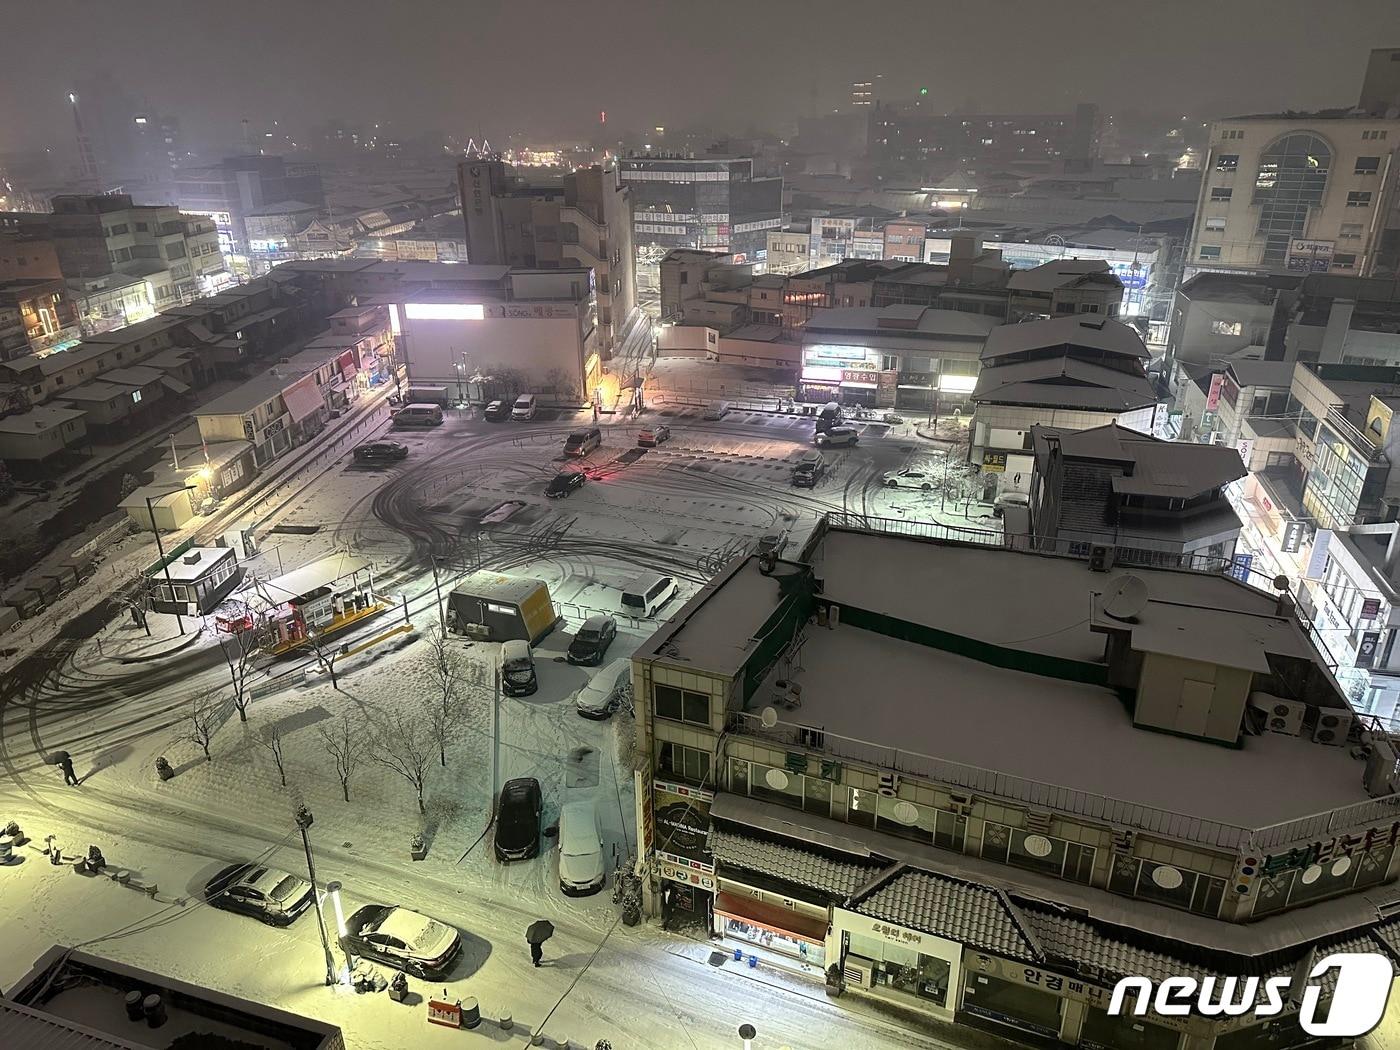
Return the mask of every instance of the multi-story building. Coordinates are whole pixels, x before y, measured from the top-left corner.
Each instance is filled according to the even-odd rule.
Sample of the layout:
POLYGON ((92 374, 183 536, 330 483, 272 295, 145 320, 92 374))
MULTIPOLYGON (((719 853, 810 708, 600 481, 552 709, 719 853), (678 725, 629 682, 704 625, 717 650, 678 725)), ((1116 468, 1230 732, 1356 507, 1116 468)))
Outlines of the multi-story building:
POLYGON ((10 360, 33 355, 41 356, 58 352, 77 342, 80 336, 77 311, 69 296, 68 288, 60 277, 33 277, 0 280, 0 360, 10 360))
POLYGON ((1284 976, 1331 951, 1377 951, 1398 924, 1380 909, 1400 874, 1394 746, 1381 727, 1350 709, 1289 601, 1216 573, 1134 568, 1130 579, 1095 571, 1091 561, 1004 550, 1000 534, 947 542, 943 527, 899 521, 897 536, 864 519, 859 529, 824 520, 794 559, 736 558, 633 654, 637 722, 639 867, 649 908, 667 917, 686 910, 707 923, 719 946, 803 978, 1014 1038, 1092 1047, 1215 1050, 1302 1045, 1298 1016, 1110 1015, 1111 988, 1124 976, 1284 976))
POLYGON ((1026 270, 1014 270, 1008 277, 1007 288, 1009 292, 1008 319, 1012 321, 1086 313, 1114 318, 1120 313, 1123 294, 1123 282, 1111 271, 1107 262, 1099 259, 1057 259, 1026 270))
POLYGON ((1400 263, 1400 202, 1397 198, 1400 93, 1386 77, 1400 49, 1381 49, 1371 52, 1364 95, 1357 106, 1306 113, 1291 112, 1234 117, 1212 125, 1195 223, 1186 260, 1187 276, 1200 269, 1252 272, 1338 273, 1363 276, 1395 274, 1400 263))
POLYGON ((251 155, 227 158, 217 165, 197 168, 180 168, 176 180, 176 202, 182 211, 212 218, 219 234, 221 251, 230 256, 245 256, 251 251, 246 223, 249 214, 283 202, 296 201, 324 208, 326 203, 319 166, 311 163, 290 163, 281 156, 251 155))
POLYGON ((619 181, 630 189, 639 304, 654 314, 658 309, 659 292, 657 266, 661 257, 672 248, 717 250, 732 254, 736 263, 763 261, 768 231, 783 227, 783 183, 781 177, 757 177, 752 158, 644 154, 618 159, 619 181))
MULTIPOLYGON (((1234 561, 1241 522, 1224 492, 1248 472, 1232 448, 1187 442, 1169 442, 1114 424, 1078 431, 1038 426, 1032 427, 1033 473, 1030 489, 1029 530, 1031 549, 1094 559, 1117 566, 1184 567, 1214 572, 1231 571, 1240 579, 1258 579, 1247 574, 1252 563, 1234 561)), ((1012 537, 1012 522, 1007 520, 1006 532, 1012 537)))
POLYGON ((980 359, 980 369, 971 398, 974 409, 969 457, 982 470, 986 500, 1010 493, 1029 493, 1032 479, 1032 428, 1049 425, 1065 432, 1088 430, 1115 423, 1140 433, 1152 434, 1157 420, 1158 394, 1144 371, 1150 354, 1136 330, 1115 320, 1077 315, 996 327, 988 334, 980 359))
POLYGON ((461 163, 458 170, 468 260, 477 265, 501 265, 523 269, 588 267, 594 271, 598 309, 599 345, 605 357, 610 355, 636 305, 636 299, 629 188, 618 182, 615 168, 595 166, 565 174, 561 183, 547 185, 529 184, 510 175, 499 160, 469 160, 461 163))
POLYGON ((925 96, 902 102, 882 102, 873 107, 869 147, 870 156, 884 173, 924 177, 963 169, 994 170, 1016 165, 1025 170, 1087 170, 1097 158, 1101 119, 1097 105, 1086 103, 1078 105, 1073 113, 1049 114, 949 114, 936 112, 925 96))
POLYGON ((768 230, 765 262, 766 272, 770 274, 789 275, 810 270, 810 222, 798 223, 794 222, 778 230, 768 230))

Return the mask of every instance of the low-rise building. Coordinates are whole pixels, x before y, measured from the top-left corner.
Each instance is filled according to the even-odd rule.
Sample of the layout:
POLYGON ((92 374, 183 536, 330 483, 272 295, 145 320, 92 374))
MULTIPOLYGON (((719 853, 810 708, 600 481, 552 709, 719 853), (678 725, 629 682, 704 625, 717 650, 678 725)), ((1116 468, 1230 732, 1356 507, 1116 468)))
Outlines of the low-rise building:
POLYGON ((150 608, 156 612, 194 617, 210 614, 239 584, 243 574, 234 549, 230 547, 212 547, 182 546, 143 572, 148 582, 150 608))
POLYGON ((319 430, 326 409, 324 400, 312 377, 288 377, 269 372, 255 378, 197 408, 194 413, 202 437, 208 441, 246 440, 253 445, 256 467, 261 468, 297 444, 302 432, 302 424, 309 421, 313 430, 319 430), (283 397, 289 388, 301 384, 294 405, 283 397))
MULTIPOLYGON (((1112 424, 1079 431, 1040 426, 1031 428, 1034 463, 1029 493, 1029 531, 1032 549, 1098 560, 1104 566, 1184 567, 1217 572, 1234 571, 1238 577, 1257 583, 1260 577, 1249 575, 1250 562, 1236 563, 1234 554, 1242 525, 1225 494, 1225 488, 1248 474, 1235 450, 1216 445, 1166 441, 1123 427, 1112 424)), ((1012 535, 1011 508, 1007 508, 1007 534, 1012 535)))
POLYGON ((64 455, 75 455, 87 441, 85 414, 82 410, 64 405, 41 405, 24 412, 0 417, 0 459, 15 473, 37 474, 42 466, 51 469, 52 461, 64 455))
POLYGON ((1380 951, 1396 925, 1381 910, 1397 896, 1396 760, 1383 731, 1350 708, 1287 601, 1218 573, 1135 568, 1132 580, 1094 571, 1091 561, 1003 550, 999 534, 947 543, 933 524, 924 538, 841 526, 825 520, 794 560, 737 558, 652 635, 632 658, 637 715, 639 867, 649 908, 666 916, 687 910, 708 923, 721 948, 959 1024, 1086 1047, 1247 1047, 1300 1045, 1296 1015, 1270 1023, 1249 1015, 1109 1016, 1109 992, 1123 976, 1282 974, 1331 950, 1380 951), (1361 733, 1383 744, 1376 762, 1361 757, 1361 733))
POLYGON ((1107 262, 1099 259, 1058 259, 1029 269, 1012 271, 1007 280, 1009 296, 1008 317, 1011 321, 1086 313, 1109 317, 1118 317, 1123 297, 1123 282, 1112 272, 1107 262))
POLYGON ((70 298, 68 287, 61 278, 31 277, 0 281, 0 361, 59 352, 78 341, 80 334, 77 311, 70 298))

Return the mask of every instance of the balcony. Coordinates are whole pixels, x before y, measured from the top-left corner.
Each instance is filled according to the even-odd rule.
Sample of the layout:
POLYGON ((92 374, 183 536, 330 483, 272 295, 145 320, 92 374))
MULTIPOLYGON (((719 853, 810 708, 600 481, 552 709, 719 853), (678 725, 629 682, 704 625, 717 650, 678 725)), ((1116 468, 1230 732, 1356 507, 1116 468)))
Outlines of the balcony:
POLYGON ((1354 451, 1370 462, 1376 462, 1384 459, 1384 452, 1369 436, 1348 419, 1342 406, 1334 405, 1329 407, 1325 420, 1328 426, 1354 451))

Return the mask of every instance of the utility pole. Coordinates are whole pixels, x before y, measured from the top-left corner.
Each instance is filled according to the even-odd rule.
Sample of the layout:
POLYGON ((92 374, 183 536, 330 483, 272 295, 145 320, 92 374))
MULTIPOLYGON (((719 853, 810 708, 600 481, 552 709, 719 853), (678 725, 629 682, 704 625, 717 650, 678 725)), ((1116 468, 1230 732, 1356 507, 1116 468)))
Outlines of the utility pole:
POLYGON ((445 612, 442 599, 438 566, 438 559, 436 555, 431 555, 431 560, 437 603, 437 607, 441 637, 446 638, 446 627, 445 612))
POLYGON ((295 817, 303 841, 309 876, 312 887, 319 932, 326 964, 326 986, 335 985, 334 961, 329 944, 324 922, 314 867, 313 855, 309 841, 308 830, 314 822, 313 816, 307 807, 303 805, 296 810, 295 817))
MULTIPOLYGON (((165 554, 159 528, 154 515, 153 502, 153 497, 147 496, 145 501, 159 553, 172 604, 177 603, 169 568, 169 564, 165 554)), ((184 635, 183 621, 180 612, 175 612, 179 634, 184 635)), ((172 489, 171 492, 178 491, 194 491, 198 486, 185 486, 181 489, 172 489)))

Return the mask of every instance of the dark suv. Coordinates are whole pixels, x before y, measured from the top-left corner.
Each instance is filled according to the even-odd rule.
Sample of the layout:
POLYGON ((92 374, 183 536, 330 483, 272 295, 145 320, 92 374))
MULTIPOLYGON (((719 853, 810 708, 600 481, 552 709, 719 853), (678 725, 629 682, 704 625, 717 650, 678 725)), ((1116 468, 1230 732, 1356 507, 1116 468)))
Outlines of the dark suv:
POLYGON ((542 793, 539 781, 530 776, 507 781, 501 792, 494 844, 496 858, 503 862, 530 858, 538 855, 542 808, 542 793))
POLYGON ((602 662, 608 648, 616 636, 616 621, 611 617, 601 614, 595 614, 587 619, 576 634, 567 651, 566 658, 570 664, 596 665, 602 662))

